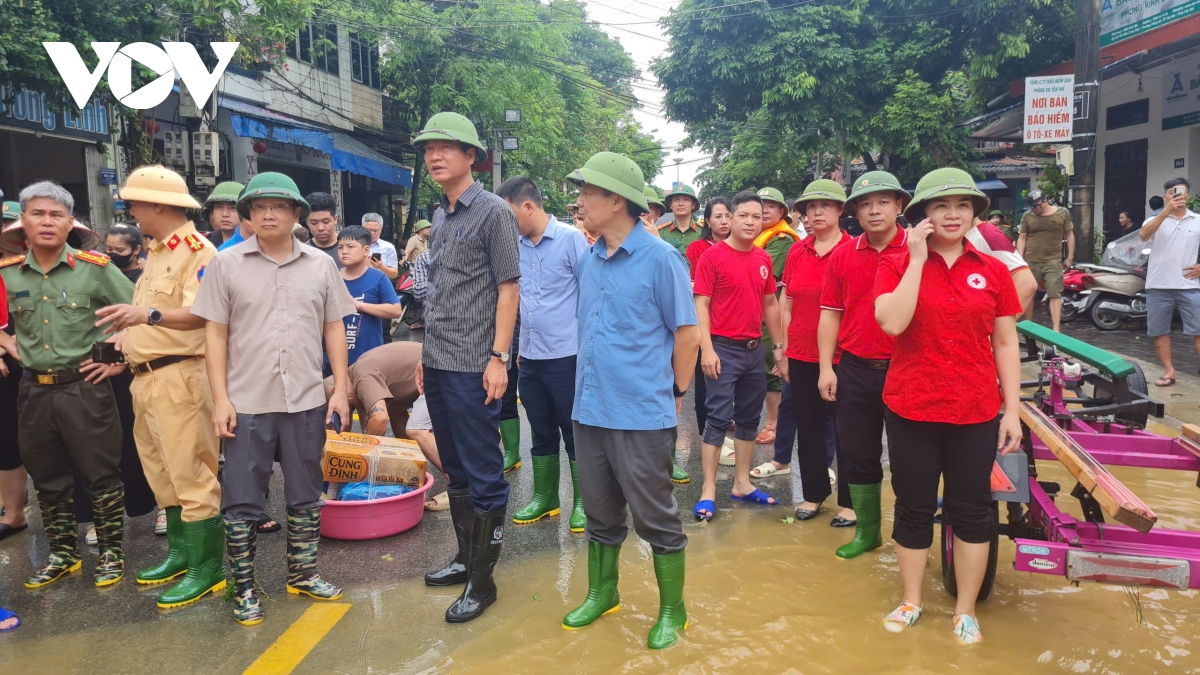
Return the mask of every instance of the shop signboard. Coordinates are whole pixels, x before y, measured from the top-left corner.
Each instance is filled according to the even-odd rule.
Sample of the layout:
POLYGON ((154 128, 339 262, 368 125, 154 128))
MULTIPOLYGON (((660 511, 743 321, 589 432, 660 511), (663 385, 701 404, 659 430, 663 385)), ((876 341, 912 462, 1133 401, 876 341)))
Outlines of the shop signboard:
POLYGON ((50 108, 51 101, 44 92, 34 90, 22 89, 13 94, 10 86, 3 84, 0 88, 0 127, 28 129, 61 136, 96 142, 111 142, 110 129, 110 113, 107 105, 97 100, 91 100, 83 109, 77 109, 66 99, 60 102, 58 111, 50 108), (5 103, 9 98, 12 93, 11 101, 5 103))
POLYGON ((1102 0, 1101 9, 1101 29, 1100 46, 1104 47, 1120 41, 1135 37, 1174 22, 1200 13, 1200 0, 1102 0))
POLYGON ((1026 78, 1023 140, 1027 143, 1066 143, 1071 141, 1072 133, 1072 116, 1074 104, 1074 75, 1056 75, 1052 76, 1026 78))
POLYGON ((1200 124, 1200 54, 1174 61, 1164 66, 1162 83, 1163 95, 1162 130, 1168 130, 1200 124))

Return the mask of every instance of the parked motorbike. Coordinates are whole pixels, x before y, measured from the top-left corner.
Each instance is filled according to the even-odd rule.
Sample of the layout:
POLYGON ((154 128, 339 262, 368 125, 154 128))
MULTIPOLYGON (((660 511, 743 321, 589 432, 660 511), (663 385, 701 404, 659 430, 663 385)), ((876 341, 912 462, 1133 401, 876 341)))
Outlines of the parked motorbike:
POLYGON ((1129 321, 1145 321, 1147 314, 1144 271, 1101 266, 1087 266, 1087 272, 1083 280, 1088 289, 1080 292, 1083 306, 1079 312, 1087 314, 1090 321, 1098 330, 1112 331, 1129 321))
POLYGON ((1062 295, 1062 306, 1061 321, 1070 322, 1079 316, 1086 307, 1086 297, 1083 293, 1087 287, 1086 281, 1087 271, 1080 266, 1074 266, 1064 273, 1064 287, 1062 295))
POLYGON ((415 325, 419 324, 423 316, 423 306, 416 298, 413 291, 414 281, 407 273, 401 273, 396 283, 397 294, 402 310, 401 316, 397 319, 396 328, 403 322, 411 329, 415 325))

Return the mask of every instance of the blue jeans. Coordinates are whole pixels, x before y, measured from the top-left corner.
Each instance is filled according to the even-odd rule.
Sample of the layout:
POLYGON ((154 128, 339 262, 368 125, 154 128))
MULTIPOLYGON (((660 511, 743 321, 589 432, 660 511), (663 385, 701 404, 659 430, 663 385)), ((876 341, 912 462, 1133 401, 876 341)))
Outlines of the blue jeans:
POLYGON ((486 393, 482 386, 483 374, 456 372, 424 367, 425 397, 439 452, 451 489, 468 489, 475 508, 481 512, 507 507, 509 486, 503 475, 503 452, 500 446, 499 430, 501 401, 497 400, 485 405, 486 393))
POLYGON ((573 404, 575 395, 576 355, 556 359, 538 360, 522 359, 520 366, 520 390, 533 438, 531 457, 556 456, 559 451, 560 434, 570 461, 576 461, 572 420, 573 404))

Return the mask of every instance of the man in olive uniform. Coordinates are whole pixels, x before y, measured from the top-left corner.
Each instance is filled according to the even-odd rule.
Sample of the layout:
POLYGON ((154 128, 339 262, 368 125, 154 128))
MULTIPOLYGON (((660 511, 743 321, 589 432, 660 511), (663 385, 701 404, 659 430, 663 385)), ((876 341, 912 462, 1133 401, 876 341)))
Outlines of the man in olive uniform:
POLYGON ((244 188, 242 184, 232 181, 228 181, 217 184, 204 203, 204 215, 212 230, 205 235, 216 248, 236 238, 245 239, 240 233, 240 217, 236 210, 236 202, 244 188))
POLYGON ((132 172, 119 194, 145 233, 153 238, 145 269, 134 292, 133 305, 115 305, 96 311, 110 331, 124 330, 123 353, 135 378, 131 386, 135 416, 134 435, 144 472, 160 506, 166 513, 168 551, 164 563, 137 573, 137 583, 147 585, 161 584, 186 573, 182 581, 158 597, 158 607, 171 608, 189 604, 226 586, 223 562, 224 526, 220 513, 221 494, 217 479, 219 445, 212 423, 213 402, 203 358, 205 350, 204 320, 189 312, 205 270, 217 248, 197 231, 184 209, 198 207, 181 176, 162 166, 146 166, 132 172))
POLYGON ((91 362, 93 344, 107 338, 95 322, 94 310, 112 304, 129 303, 134 287, 105 255, 78 251, 65 243, 72 228, 73 196, 58 184, 46 180, 31 185, 20 192, 22 223, 30 252, 0 263, 0 268, 16 333, 15 338, 0 332, 0 350, 19 358, 25 369, 18 397, 18 438, 23 461, 34 482, 49 545, 48 564, 24 584, 28 588, 40 588, 81 567, 73 502, 73 472, 83 475, 92 499, 100 555, 93 581, 98 588, 116 583, 123 577, 124 557, 122 548, 124 487, 119 474, 122 430, 113 389, 106 379, 124 367, 91 362))
POLYGON ((674 216, 674 220, 659 228, 659 234, 662 239, 673 246, 686 257, 687 246, 700 238, 700 226, 695 222, 694 213, 699 209, 700 205, 693 188, 685 184, 680 184, 674 190, 666 195, 663 201, 674 216))
MULTIPOLYGON (((791 221, 785 199, 778 189, 767 187, 759 190, 757 194, 763 202, 763 230, 753 244, 765 250, 772 259, 773 273, 778 286, 782 277, 787 257, 792 245, 801 238, 791 227, 791 221)), ((773 353, 764 349, 768 384, 766 401, 767 413, 763 432, 755 439, 758 444, 769 444, 775 441, 784 384, 782 377, 774 373, 775 365, 773 353)), ((763 337, 764 342, 770 337, 764 324, 763 337)))

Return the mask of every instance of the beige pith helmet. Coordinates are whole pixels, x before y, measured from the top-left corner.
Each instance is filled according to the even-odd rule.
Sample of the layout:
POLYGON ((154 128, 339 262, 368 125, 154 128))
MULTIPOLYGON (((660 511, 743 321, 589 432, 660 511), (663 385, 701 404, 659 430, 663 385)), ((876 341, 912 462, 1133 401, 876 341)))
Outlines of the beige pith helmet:
MULTIPOLYGON (((21 218, 8 222, 0 233, 0 252, 16 255, 25 254, 28 250, 28 245, 21 218)), ((85 251, 98 250, 102 241, 101 236, 77 220, 72 219, 72 230, 68 238, 68 243, 78 250, 85 251)))
POLYGON ((119 191, 119 196, 122 200, 143 202, 187 208, 200 209, 202 205, 192 197, 182 176, 161 165, 151 165, 138 168, 127 177, 125 184, 119 191))

